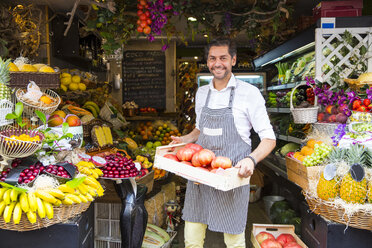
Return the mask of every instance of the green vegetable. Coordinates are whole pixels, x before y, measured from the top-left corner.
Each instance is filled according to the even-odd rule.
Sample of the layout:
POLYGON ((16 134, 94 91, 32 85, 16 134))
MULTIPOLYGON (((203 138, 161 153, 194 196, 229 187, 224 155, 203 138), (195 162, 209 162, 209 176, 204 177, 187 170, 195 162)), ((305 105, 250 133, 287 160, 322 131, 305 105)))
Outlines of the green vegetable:
POLYGON ((280 149, 280 154, 284 157, 289 152, 293 152, 299 149, 300 147, 300 145, 295 143, 289 143, 285 145, 281 148, 280 149))

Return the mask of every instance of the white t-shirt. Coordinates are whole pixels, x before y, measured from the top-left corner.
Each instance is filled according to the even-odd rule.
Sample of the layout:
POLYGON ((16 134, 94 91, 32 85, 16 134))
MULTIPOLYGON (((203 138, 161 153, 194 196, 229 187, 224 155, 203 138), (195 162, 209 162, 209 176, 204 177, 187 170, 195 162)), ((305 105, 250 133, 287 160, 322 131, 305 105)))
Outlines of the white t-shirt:
POLYGON ((200 130, 199 125, 200 116, 202 108, 205 104, 209 89, 211 89, 211 92, 208 107, 212 109, 218 109, 228 107, 231 87, 235 87, 235 94, 233 104, 233 115, 235 124, 238 132, 242 138, 247 144, 251 145, 250 132, 252 127, 259 136, 262 141, 263 138, 276 139, 275 134, 270 123, 269 117, 268 117, 265 105, 265 101, 258 88, 250 84, 237 79, 236 79, 233 73, 226 87, 219 91, 214 88, 212 80, 208 85, 200 87, 197 92, 195 101, 196 123, 196 128, 200 130))

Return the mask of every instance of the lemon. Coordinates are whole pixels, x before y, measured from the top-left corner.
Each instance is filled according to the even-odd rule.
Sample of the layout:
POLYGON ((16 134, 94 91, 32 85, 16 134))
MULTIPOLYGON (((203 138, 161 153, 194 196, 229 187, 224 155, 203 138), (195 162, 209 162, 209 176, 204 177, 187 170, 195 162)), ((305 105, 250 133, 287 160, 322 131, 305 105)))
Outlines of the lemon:
POLYGON ((68 89, 66 85, 61 84, 60 87, 62 90, 66 92, 68 89))
POLYGON ((78 90, 79 89, 79 85, 76 83, 70 83, 69 85, 69 89, 73 91, 78 90))
POLYGON ((33 64, 34 68, 35 67, 39 72, 41 67, 42 69, 42 67, 47 65, 43 64, 39 63, 40 64, 33 64))
POLYGON ((83 83, 78 83, 78 86, 79 90, 85 91, 86 89, 86 85, 83 83))
POLYGON ((14 63, 10 62, 9 67, 9 71, 13 72, 18 71, 20 70, 18 68, 14 63))
POLYGON ((19 69, 20 71, 27 72, 36 72, 38 71, 37 68, 36 68, 33 66, 29 64, 23 64, 19 69))
POLYGON ((72 82, 75 83, 80 83, 81 79, 80 76, 74 75, 72 78, 72 82))
POLYGON ((39 72, 50 73, 54 73, 55 72, 54 69, 49 66, 45 65, 46 66, 42 66, 39 70, 39 72))
POLYGON ((71 82, 71 78, 67 77, 63 77, 62 79, 61 77, 61 84, 64 85, 69 85, 71 82))
POLYGON ((70 78, 71 80, 71 74, 64 72, 61 74, 61 78, 70 78))

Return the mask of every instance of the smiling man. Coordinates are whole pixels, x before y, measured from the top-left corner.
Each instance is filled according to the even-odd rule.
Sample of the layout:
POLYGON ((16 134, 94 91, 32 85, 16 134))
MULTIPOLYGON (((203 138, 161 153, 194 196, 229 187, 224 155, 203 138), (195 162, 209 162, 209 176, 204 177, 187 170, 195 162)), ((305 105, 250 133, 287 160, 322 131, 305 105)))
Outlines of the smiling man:
MULTIPOLYGON (((276 144, 275 136, 266 111, 265 102, 258 88, 235 78, 232 72, 232 68, 236 63, 236 46, 230 39, 218 39, 213 41, 206 47, 205 52, 208 67, 214 78, 210 84, 200 87, 196 95, 195 109, 196 113, 196 127, 191 133, 180 137, 172 137, 174 143, 188 143, 195 142, 204 148, 212 150, 217 156, 229 157, 235 167, 239 168, 239 174, 242 178, 251 176, 257 163, 263 159, 272 151, 276 144), (251 153, 250 131, 253 128, 262 140, 257 148, 251 153)), ((185 221, 185 248, 203 248, 206 229, 224 233, 224 240, 227 247, 246 247, 245 240, 245 232, 248 210, 250 186, 246 185, 226 192, 218 190, 202 184, 196 184, 190 181, 187 185, 186 195, 182 217, 185 221)))

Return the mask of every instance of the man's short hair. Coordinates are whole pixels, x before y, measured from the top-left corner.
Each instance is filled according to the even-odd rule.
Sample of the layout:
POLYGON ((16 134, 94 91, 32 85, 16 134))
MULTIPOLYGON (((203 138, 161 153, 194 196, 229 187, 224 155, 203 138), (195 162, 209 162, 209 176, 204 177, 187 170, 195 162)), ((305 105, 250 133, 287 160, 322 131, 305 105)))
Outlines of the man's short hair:
POLYGON ((236 43, 232 40, 228 38, 215 38, 217 39, 213 39, 206 47, 205 45, 205 57, 206 61, 208 59, 209 51, 212 46, 228 46, 228 51, 231 57, 233 57, 237 54, 237 50, 236 43))

